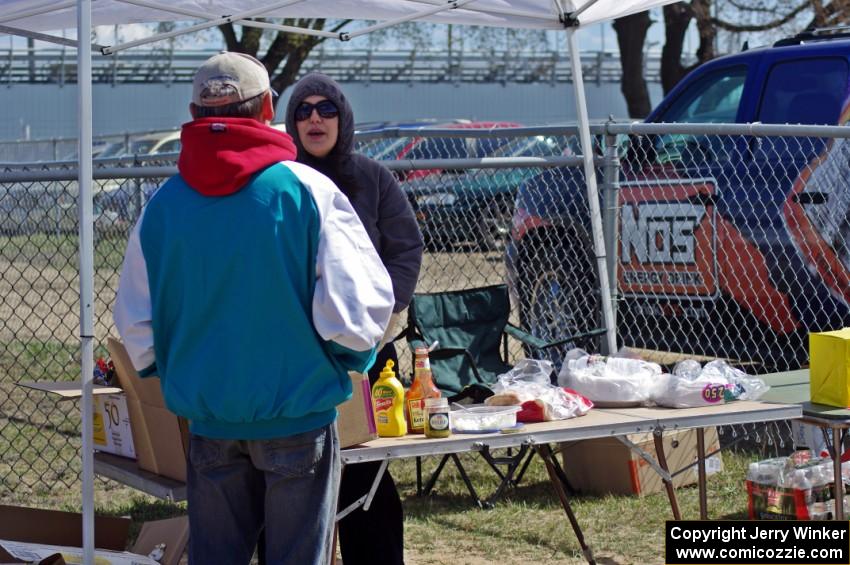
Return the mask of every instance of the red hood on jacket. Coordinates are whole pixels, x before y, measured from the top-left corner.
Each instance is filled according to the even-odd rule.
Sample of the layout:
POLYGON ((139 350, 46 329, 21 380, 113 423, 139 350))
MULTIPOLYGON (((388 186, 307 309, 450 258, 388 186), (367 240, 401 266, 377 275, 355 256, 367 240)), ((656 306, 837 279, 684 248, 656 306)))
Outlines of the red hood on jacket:
POLYGON ((183 125, 181 135, 181 150, 178 161, 178 170, 188 185, 205 196, 222 196, 234 193, 246 185, 253 174, 275 163, 296 159, 296 148, 290 136, 253 119, 212 117, 198 119, 183 125))

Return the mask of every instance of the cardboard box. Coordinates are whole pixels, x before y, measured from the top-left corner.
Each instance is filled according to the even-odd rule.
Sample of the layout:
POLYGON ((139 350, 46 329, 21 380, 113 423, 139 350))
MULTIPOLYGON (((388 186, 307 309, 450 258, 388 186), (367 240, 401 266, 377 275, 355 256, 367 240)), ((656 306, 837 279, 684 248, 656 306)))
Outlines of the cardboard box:
POLYGON ((845 328, 840 330, 816 333, 810 333, 809 338, 810 364, 810 394, 812 402, 840 407, 850 407, 850 328, 845 328))
MULTIPOLYGON (((22 558, 16 558, 0 546, 0 563, 25 563, 33 560, 26 557, 27 553, 38 555, 57 551, 49 546, 59 546, 59 550, 68 563, 75 563, 73 555, 81 553, 82 539, 82 515, 75 513, 10 506, 0 506, 0 545, 9 549, 15 549, 22 558)), ((178 565, 188 543, 189 531, 188 518, 184 516, 144 523, 137 539, 130 552, 144 558, 160 544, 165 544, 164 555, 160 561, 161 565, 178 565)), ((118 565, 127 555, 126 548, 130 523, 130 519, 98 516, 95 520, 95 547, 99 550, 118 553, 98 553, 97 563, 118 565)), ((136 559, 135 563, 147 563, 146 559, 136 559)))
POLYGON ((139 468, 147 471, 183 482, 186 482, 187 464, 186 460, 189 444, 188 422, 172 413, 165 405, 161 390, 159 377, 140 378, 134 368, 122 343, 115 339, 109 337, 107 344, 108 351, 114 364, 117 378, 126 395, 133 439, 139 468))
MULTIPOLYGON (((94 423, 93 442, 96 450, 135 459, 136 457, 127 404, 125 396, 120 388, 93 385, 94 407, 93 417, 94 423)), ((59 396, 61 400, 77 399, 82 396, 81 383, 74 381, 66 382, 20 382, 20 386, 50 393, 59 396)))
MULTIPOLYGON (((176 416, 166 408, 162 395, 159 378, 153 377, 139 378, 122 343, 110 337, 107 346, 119 381, 126 394, 133 438, 139 468, 180 481, 186 482, 186 458, 189 444, 187 420, 176 416)), ((367 375, 351 372, 350 376, 352 380, 353 397, 339 406, 338 426, 340 446, 344 448, 378 438, 371 403, 370 385, 367 375)))
MULTIPOLYGON (((649 463, 620 441, 612 437, 561 444, 565 473, 572 487, 580 492, 595 494, 648 494, 664 491, 664 483, 649 463)), ((696 429, 667 431, 662 436, 668 468, 672 474, 697 460, 696 449, 696 429)), ((629 439, 655 459, 655 449, 652 433, 630 434, 629 439)), ((699 470, 694 466, 688 470, 673 476, 674 487, 697 483, 699 470)), ((705 428, 705 450, 707 454, 719 449, 719 441, 716 428, 705 428)), ((722 470, 722 460, 719 453, 706 459, 706 471, 709 476, 722 470)))
POLYGON ((343 448, 364 443, 378 437, 371 399, 371 388, 367 374, 349 372, 353 388, 352 398, 338 406, 338 417, 337 421, 340 445, 343 448))

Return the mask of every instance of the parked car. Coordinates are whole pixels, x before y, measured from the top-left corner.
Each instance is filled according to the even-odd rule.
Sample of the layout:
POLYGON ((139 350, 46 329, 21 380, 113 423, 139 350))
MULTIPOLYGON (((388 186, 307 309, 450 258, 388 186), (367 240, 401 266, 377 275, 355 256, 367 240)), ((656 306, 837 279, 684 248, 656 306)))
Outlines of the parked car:
POLYGON ((141 156, 176 153, 180 152, 180 130, 168 132, 144 135, 131 140, 126 154, 130 155, 141 156))
MULTIPOLYGON (((503 169, 477 169, 415 177, 403 182, 401 186, 408 196, 417 218, 428 248, 432 250, 450 250, 460 245, 466 245, 482 251, 502 250, 508 234, 516 189, 520 184, 536 173, 537 169, 525 168, 507 168, 503 169)), ((497 144, 495 149, 484 157, 514 157, 558 155, 562 150, 556 138, 545 136, 513 138, 505 143, 497 144)))
MULTIPOLYGON (((796 368, 807 362, 807 333, 811 330, 839 328, 850 323, 850 259, 844 241, 850 235, 847 144, 841 139, 660 134, 632 140, 621 174, 618 256, 618 335, 621 343, 645 348, 723 357, 755 363, 753 370, 796 368)), ((829 37, 813 32, 763 48, 746 51, 706 63, 685 77, 648 117, 647 122, 711 123, 835 124, 847 121, 850 42, 844 37, 829 37)), ((601 326, 596 265, 591 242, 583 171, 575 168, 550 169, 522 184, 517 191, 510 239, 506 249, 507 273, 523 327, 544 340, 601 326)), ((592 342, 571 343, 594 348, 592 342)))
MULTIPOLYGON (((406 138, 406 143, 400 146, 395 146, 391 152, 384 151, 383 156, 378 158, 389 159, 421 160, 426 159, 459 159, 484 157, 510 141, 513 137, 481 137, 477 138, 416 136, 412 138, 406 138)), ((520 127, 519 123, 509 122, 462 121, 441 126, 446 129, 487 129, 520 127)), ((420 169, 397 173, 400 179, 405 180, 425 177, 429 175, 439 173, 440 169, 420 169)))
MULTIPOLYGON (((118 179, 104 186, 94 196, 94 208, 96 214, 103 217, 105 222, 110 222, 116 226, 125 226, 134 221, 147 199, 159 185, 159 179, 118 179)), ((125 148, 124 142, 117 142, 114 146, 120 146, 121 151, 113 149, 113 156, 126 156, 143 157, 160 155, 169 160, 180 151, 180 130, 141 135, 130 140, 129 145, 125 148)))
POLYGON ((470 120, 460 119, 449 120, 427 119, 421 119, 410 121, 392 121, 360 123, 355 125, 356 152, 377 160, 395 160, 411 142, 410 137, 402 135, 391 137, 374 137, 370 139, 357 140, 357 136, 361 134, 372 134, 388 130, 413 130, 425 127, 441 128, 456 124, 463 124, 470 123, 470 120))

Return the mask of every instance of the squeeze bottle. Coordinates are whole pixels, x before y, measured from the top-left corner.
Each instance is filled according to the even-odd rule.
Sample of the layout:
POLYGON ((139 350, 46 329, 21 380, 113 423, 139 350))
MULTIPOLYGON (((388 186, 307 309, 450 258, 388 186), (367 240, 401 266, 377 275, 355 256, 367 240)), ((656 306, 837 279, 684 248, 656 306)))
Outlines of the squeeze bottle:
POLYGON ((395 437, 407 435, 407 428, 404 412, 404 390, 402 384, 396 377, 392 369, 394 365, 393 360, 388 360, 384 368, 379 374, 379 378, 372 387, 372 401, 378 435, 382 437, 395 437))
POLYGON ((410 388, 405 395, 406 412, 405 412, 410 433, 417 434, 424 433, 427 414, 425 407, 425 399, 441 397, 441 393, 433 381, 427 347, 415 348, 414 378, 410 388))

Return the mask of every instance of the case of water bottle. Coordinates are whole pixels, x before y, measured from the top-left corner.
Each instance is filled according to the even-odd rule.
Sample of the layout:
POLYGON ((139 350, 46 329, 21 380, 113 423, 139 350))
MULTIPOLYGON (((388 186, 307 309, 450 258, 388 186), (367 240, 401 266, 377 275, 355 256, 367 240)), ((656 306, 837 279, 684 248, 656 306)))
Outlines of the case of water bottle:
MULTIPOLYGON (((834 494, 834 468, 832 459, 813 457, 809 450, 797 451, 789 457, 779 457, 751 463, 748 470, 746 484, 748 496, 748 510, 750 519, 797 520, 821 520, 832 519, 835 507, 834 494)), ((846 463, 842 466, 842 479, 845 486, 845 493, 850 479, 850 464, 846 463)), ((850 508, 850 501, 845 497, 844 504, 846 514, 850 508)))

